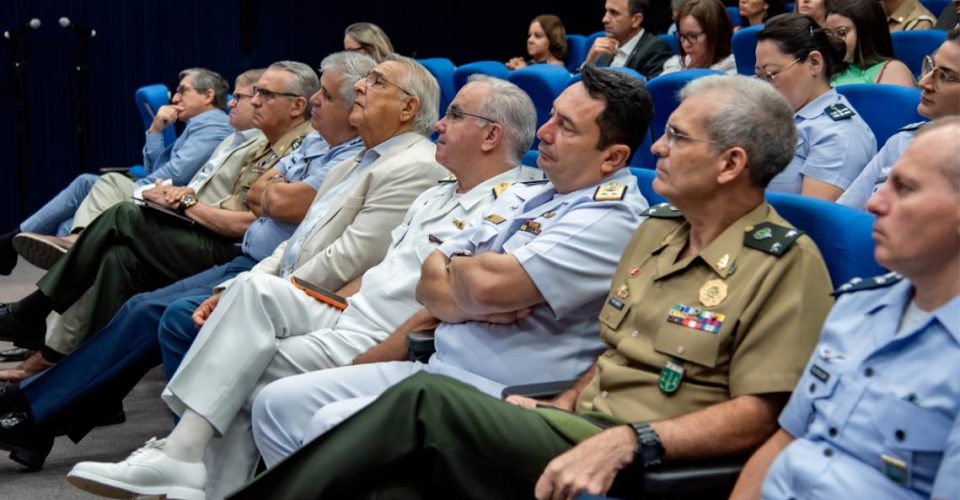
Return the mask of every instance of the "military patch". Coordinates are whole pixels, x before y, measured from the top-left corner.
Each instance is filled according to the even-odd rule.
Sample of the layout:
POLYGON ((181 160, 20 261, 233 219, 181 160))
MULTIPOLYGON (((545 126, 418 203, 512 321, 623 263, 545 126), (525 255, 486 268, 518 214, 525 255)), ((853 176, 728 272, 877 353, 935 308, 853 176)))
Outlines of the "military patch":
POLYGON ((681 218, 682 216, 678 208, 668 203, 662 203, 650 207, 640 215, 642 216, 658 218, 681 218))
POLYGON ((833 292, 834 297, 846 293, 872 289, 880 288, 892 285, 900 281, 903 277, 899 273, 891 272, 883 275, 865 279, 857 277, 842 285, 833 292))
POLYGON ((494 224, 500 224, 506 220, 504 217, 495 214, 491 214, 484 218, 486 220, 493 223, 494 224))
POLYGON ((598 186, 593 197, 594 201, 619 201, 624 198, 627 187, 626 185, 615 182, 610 182, 598 186))
POLYGON ((724 314, 711 311, 706 311, 695 307, 677 304, 672 307, 668 314, 667 322, 714 334, 718 333, 722 327, 725 318, 724 314))
POLYGON ((541 225, 533 220, 528 219, 519 227, 519 231, 527 232, 535 235, 539 235, 541 230, 541 225))
POLYGON ((800 230, 793 228, 781 226, 770 222, 763 222, 754 226, 747 226, 745 229, 744 246, 755 249, 778 256, 783 255, 804 232, 800 230))
POLYGON ((836 103, 826 107, 824 111, 833 121, 839 121, 852 118, 856 113, 849 107, 842 103, 836 103))
POLYGON ((302 145, 304 136, 301 136, 296 138, 291 142, 290 147, 291 150, 295 150, 299 148, 302 145))
POLYGON ((909 473, 907 463, 903 460, 883 453, 881 457, 883 465, 883 473, 887 478, 896 483, 902 485, 908 484, 909 480, 909 473))
POLYGON ((502 194, 504 192, 509 189, 513 184, 509 182, 502 182, 493 187, 492 191, 495 198, 499 198, 502 194))
POLYGON ((719 279, 714 279, 706 282, 699 291, 699 299, 702 304, 707 307, 716 307, 726 299, 728 288, 726 283, 719 279))
POLYGON ((658 382, 658 386, 663 393, 667 394, 671 394, 676 392, 681 384, 683 377, 684 369, 681 363, 676 363, 672 361, 667 361, 661 371, 658 382))

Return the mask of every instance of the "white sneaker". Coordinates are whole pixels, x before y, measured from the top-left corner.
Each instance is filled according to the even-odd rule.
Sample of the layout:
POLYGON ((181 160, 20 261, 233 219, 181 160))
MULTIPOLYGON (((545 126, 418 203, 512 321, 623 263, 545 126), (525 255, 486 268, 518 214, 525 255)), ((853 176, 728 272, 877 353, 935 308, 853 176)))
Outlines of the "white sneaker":
POLYGON ((206 477, 205 466, 201 463, 184 462, 172 459, 162 452, 166 439, 158 440, 152 438, 141 448, 135 451, 124 461, 116 463, 83 462, 76 464, 68 474, 67 479, 73 486, 92 493, 111 498, 132 498, 138 495, 164 495, 169 499, 203 500, 206 477))

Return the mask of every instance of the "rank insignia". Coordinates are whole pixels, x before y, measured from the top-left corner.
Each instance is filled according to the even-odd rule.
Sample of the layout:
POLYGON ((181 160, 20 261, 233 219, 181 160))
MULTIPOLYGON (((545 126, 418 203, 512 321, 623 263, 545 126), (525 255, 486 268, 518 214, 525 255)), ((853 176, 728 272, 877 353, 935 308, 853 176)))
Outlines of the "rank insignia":
POLYGON ((716 267, 720 270, 722 270, 726 268, 729 264, 730 257, 729 254, 724 254, 718 262, 717 261, 716 267))
POLYGON ((624 284, 617 288, 617 289, 615 293, 616 296, 621 299, 625 299, 629 298, 629 290, 628 285, 624 284))
POLYGON ((671 394, 676 392, 681 384, 683 378, 684 370, 682 364, 671 361, 668 361, 663 367, 659 376, 658 385, 661 391, 666 394, 671 394))
POLYGON ((300 136, 293 140, 290 145, 290 149, 295 150, 299 148, 302 144, 303 140, 303 136, 300 136))
POLYGON ((440 245, 444 242, 433 234, 428 234, 428 241, 435 244, 440 245))
POLYGON ((463 230, 465 226, 465 223, 463 219, 457 217, 452 220, 453 225, 458 228, 458 229, 463 230))
POLYGON ((508 182, 503 182, 498 184, 492 188, 493 194, 495 198, 499 198, 502 194, 504 192, 512 186, 512 184, 508 182))
POLYGON ((772 230, 768 227, 764 227, 759 229, 752 235, 755 240, 763 240, 772 237, 772 230))
POLYGON ((836 121, 845 120, 853 117, 855 114, 852 109, 842 103, 836 103, 827 107, 824 111, 832 120, 836 121))
POLYGON ((630 278, 634 278, 640 275, 641 271, 642 271, 640 267, 636 266, 632 266, 628 269, 627 273, 630 278))
POLYGON ((706 282, 699 291, 699 299, 702 304, 707 307, 715 307, 723 302, 727 295, 728 290, 727 285, 723 280, 715 279, 706 282))
POLYGON ((902 485, 908 484, 909 480, 909 474, 906 462, 898 458, 883 453, 881 457, 883 465, 883 473, 887 478, 896 483, 902 485))
POLYGON ((553 218, 556 214, 557 212, 552 210, 542 213, 541 216, 541 217, 548 218, 546 219, 553 218))
POLYGON ((528 219, 519 227, 519 231, 528 232, 532 234, 536 235, 540 234, 541 228, 540 224, 532 220, 528 219))
POLYGON ((627 186, 616 182, 611 182, 598 186, 593 198, 596 201, 618 201, 623 199, 627 188, 627 186))
POLYGON ((642 215, 647 217, 662 218, 681 218, 682 216, 678 208, 668 203, 661 203, 650 207, 641 214, 642 215))
POLYGON ((485 221, 486 220, 493 223, 494 224, 500 224, 506 220, 504 217, 494 214, 492 214, 485 217, 485 221))
POLYGON ((450 175, 446 177, 439 180, 438 182, 443 184, 448 183, 452 183, 457 182, 457 178, 454 175, 450 175))
POLYGON ((779 257, 787 251, 804 232, 794 228, 782 226, 769 222, 763 222, 753 226, 747 226, 745 229, 744 246, 765 252, 779 257))
POLYGON ((678 304, 673 306, 668 314, 667 321, 673 323, 714 334, 718 333, 722 327, 725 318, 724 314, 711 311, 707 311, 694 307, 678 304))

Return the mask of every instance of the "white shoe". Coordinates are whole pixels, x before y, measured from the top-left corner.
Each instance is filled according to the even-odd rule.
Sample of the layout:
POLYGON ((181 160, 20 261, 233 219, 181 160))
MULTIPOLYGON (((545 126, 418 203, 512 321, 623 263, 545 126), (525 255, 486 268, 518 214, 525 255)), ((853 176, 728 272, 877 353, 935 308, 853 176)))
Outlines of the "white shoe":
POLYGON ((201 463, 184 462, 172 459, 161 451, 166 441, 152 438, 145 446, 135 451, 124 461, 116 463, 83 462, 76 464, 68 474, 67 479, 73 486, 92 493, 111 498, 132 498, 138 495, 160 495, 172 499, 195 500, 203 500, 206 477, 205 466, 201 463))

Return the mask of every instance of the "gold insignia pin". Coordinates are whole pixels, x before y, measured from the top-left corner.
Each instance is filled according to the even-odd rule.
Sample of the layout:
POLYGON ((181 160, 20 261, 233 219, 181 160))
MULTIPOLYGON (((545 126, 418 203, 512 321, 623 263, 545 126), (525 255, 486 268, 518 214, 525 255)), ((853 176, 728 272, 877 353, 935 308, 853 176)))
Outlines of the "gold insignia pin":
POLYGON ((748 233, 752 231, 753 231, 754 227, 753 225, 749 225, 744 228, 744 231, 748 233))
POLYGON ((717 306, 723 302, 727 295, 728 288, 726 283, 724 281, 717 279, 706 281, 699 291, 699 299, 702 304, 707 307, 713 307, 717 306))
POLYGON ((508 182, 502 182, 493 187, 493 193, 495 198, 499 198, 503 192, 504 192, 512 186, 512 184, 508 182))
POLYGON ((616 296, 621 299, 625 299, 629 298, 629 290, 627 285, 625 284, 624 284, 619 287, 618 288, 615 293, 616 296))
POLYGON ((454 218, 452 222, 454 226, 461 230, 465 228, 465 223, 463 219, 459 218, 454 218))
POLYGON ((616 182, 611 182, 599 186, 594 195, 594 201, 618 201, 623 199, 627 186, 616 182))
POLYGON ((507 220, 503 217, 495 214, 491 214, 486 217, 485 220, 489 221, 495 224, 499 224, 507 220))
POLYGON ((542 217, 547 218, 549 218, 548 219, 553 217, 556 215, 556 211, 550 210, 552 211, 548 211, 542 214, 542 217))

